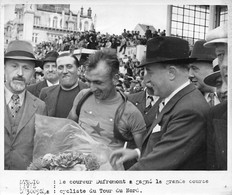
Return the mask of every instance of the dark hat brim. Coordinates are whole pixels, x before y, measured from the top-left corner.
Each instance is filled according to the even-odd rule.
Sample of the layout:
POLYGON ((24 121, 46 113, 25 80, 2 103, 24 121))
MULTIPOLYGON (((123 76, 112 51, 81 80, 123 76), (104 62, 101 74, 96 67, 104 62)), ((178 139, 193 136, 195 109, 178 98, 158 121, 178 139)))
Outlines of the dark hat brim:
POLYGON ((216 79, 221 76, 220 70, 218 71, 217 71, 211 74, 206 77, 205 76, 204 83, 206 84, 213 87, 216 87, 217 83, 216 84, 216 79))
POLYGON ((155 58, 157 59, 151 60, 153 59, 145 60, 137 67, 141 68, 148 65, 156 63, 164 63, 162 64, 172 63, 187 64, 192 63, 197 60, 195 59, 197 58, 191 58, 175 59, 167 59, 165 58, 161 59, 155 58))
POLYGON ((42 68, 42 63, 43 65, 42 61, 37 59, 28 57, 20 56, 5 56, 4 59, 10 59, 19 60, 23 60, 34 61, 35 63, 35 67, 39 67, 42 68))
POLYGON ((56 59, 52 58, 49 58, 42 60, 42 68, 41 66, 42 70, 44 65, 46 62, 56 62, 56 59))

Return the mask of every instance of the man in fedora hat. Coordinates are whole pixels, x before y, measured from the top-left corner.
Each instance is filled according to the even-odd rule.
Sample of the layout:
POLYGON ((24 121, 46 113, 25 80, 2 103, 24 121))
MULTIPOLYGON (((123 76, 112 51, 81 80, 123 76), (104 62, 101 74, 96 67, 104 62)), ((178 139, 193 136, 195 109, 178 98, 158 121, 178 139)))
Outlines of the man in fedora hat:
POLYGON ((227 99, 227 88, 225 89, 222 88, 222 82, 223 84, 221 73, 220 69, 219 71, 218 59, 217 57, 213 62, 213 65, 214 69, 213 67, 214 72, 205 77, 204 82, 205 84, 209 86, 214 87, 216 88, 216 92, 220 102, 226 101, 227 99))
POLYGON ((4 110, 5 114, 4 121, 4 140, 5 164, 4 166, 5 170, 25 170, 29 165, 32 161, 33 145, 35 130, 35 114, 46 114, 45 103, 36 97, 26 90, 26 86, 27 84, 33 76, 35 67, 40 66, 41 63, 37 60, 35 58, 32 45, 28 42, 20 40, 16 40, 9 43, 7 50, 4 57, 4 70, 5 82, 4 93, 5 101, 4 110))
POLYGON ((209 104, 210 106, 214 106, 220 103, 216 92, 216 88, 205 84, 204 82, 204 78, 210 74, 213 73, 213 66, 212 62, 216 57, 215 50, 212 48, 208 48, 204 47, 205 40, 199 40, 195 42, 190 58, 197 58, 195 59, 197 60, 190 64, 189 75, 189 77, 191 81, 202 93, 209 104))
POLYGON ((206 116, 209 106, 200 92, 188 79, 188 64, 196 60, 189 58, 189 46, 187 41, 176 37, 156 37, 147 42, 146 61, 140 66, 145 66, 145 79, 152 84, 154 91, 154 95, 158 96, 163 99, 160 105, 161 109, 144 139, 141 150, 137 149, 135 150, 123 149, 113 152, 110 159, 113 166, 133 158, 138 158, 138 162, 131 167, 130 170, 201 170, 206 168, 205 134, 206 126, 206 116))
POLYGON ((39 97, 40 92, 42 88, 51 86, 60 84, 59 83, 59 79, 58 75, 57 70, 56 60, 59 55, 58 52, 54 51, 50 51, 52 52, 48 52, 43 60, 43 68, 44 80, 35 84, 29 85, 27 88, 27 90, 37 97, 39 97))
MULTIPOLYGON (((227 130, 228 132, 227 125, 227 101, 223 101, 223 102, 211 108, 208 115, 207 136, 207 169, 212 170, 227 170, 227 130)), ((228 25, 224 24, 208 32, 206 36, 206 43, 203 45, 206 47, 211 47, 215 49, 215 52, 218 58, 218 62, 219 64, 222 81, 220 92, 227 93, 227 88, 228 80, 227 82, 228 54, 227 42, 228 40, 228 33, 227 26, 228 25)))
POLYGON ((83 89, 88 88, 87 84, 84 83, 80 80, 78 75, 79 71, 80 64, 77 58, 74 54, 68 53, 64 53, 60 55, 59 55, 56 60, 58 76, 59 76, 59 85, 52 86, 48 87, 42 89, 40 93, 39 98, 45 102, 47 107, 48 115, 49 116, 64 118, 66 118, 68 115, 72 107, 73 103, 74 100, 77 94, 83 89))

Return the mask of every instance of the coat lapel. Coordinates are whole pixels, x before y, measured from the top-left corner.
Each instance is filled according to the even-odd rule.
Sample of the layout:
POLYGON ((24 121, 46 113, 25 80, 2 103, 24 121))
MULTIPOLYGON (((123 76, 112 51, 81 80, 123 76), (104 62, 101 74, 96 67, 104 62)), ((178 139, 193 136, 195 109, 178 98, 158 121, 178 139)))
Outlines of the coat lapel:
POLYGON ((51 94, 50 92, 49 96, 48 94, 44 101, 46 102, 46 104, 48 112, 48 116, 54 116, 55 114, 57 102, 60 89, 60 85, 57 85, 53 90, 51 94))
POLYGON ((140 110, 144 110, 146 106, 146 94, 147 93, 143 92, 137 97, 137 102, 136 100, 135 104, 138 108, 140 110))
POLYGON ((4 125, 8 132, 11 133, 11 126, 9 117, 8 112, 8 108, 6 104, 6 102, 4 99, 4 125))
POLYGON ((194 84, 191 84, 187 86, 172 97, 168 103, 166 104, 162 110, 158 115, 156 120, 154 121, 144 139, 144 143, 145 141, 146 140, 147 140, 152 132, 153 128, 158 124, 160 123, 163 117, 163 115, 170 111, 181 98, 192 91, 196 89, 193 85, 194 84))
POLYGON ((31 119, 35 113, 36 111, 38 106, 37 106, 33 97, 30 93, 26 91, 25 98, 25 106, 23 112, 22 117, 19 124, 17 131, 17 135, 31 119))
POLYGON ((42 88, 48 87, 46 80, 43 80, 42 82, 38 84, 37 91, 36 93, 38 94, 38 97, 42 88))

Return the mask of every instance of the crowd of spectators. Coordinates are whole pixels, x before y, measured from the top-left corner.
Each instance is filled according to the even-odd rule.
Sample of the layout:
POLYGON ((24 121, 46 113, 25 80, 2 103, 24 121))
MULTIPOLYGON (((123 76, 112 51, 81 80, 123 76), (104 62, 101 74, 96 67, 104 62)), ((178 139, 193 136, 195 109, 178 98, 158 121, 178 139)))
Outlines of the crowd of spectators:
MULTIPOLYGON (((120 47, 119 52, 123 52, 125 54, 126 47, 131 46, 142 45, 146 45, 147 39, 146 35, 140 35, 139 31, 131 31, 124 29, 121 35, 114 35, 116 34, 111 35, 107 33, 106 34, 102 34, 93 30, 82 32, 76 32, 60 36, 53 41, 44 41, 36 45, 35 51, 37 59, 42 59, 48 52, 54 50, 59 52, 62 51, 68 51, 72 52, 76 49, 83 48, 92 49, 96 49, 98 50, 102 48, 108 48, 117 49, 117 47, 120 47)), ((159 28, 158 31, 154 31, 152 34, 152 37, 159 36, 165 36, 165 30, 161 32, 159 28)))
MULTIPOLYGON (((150 38, 145 35, 141 36, 139 31, 131 31, 124 29, 121 35, 111 35, 107 33, 102 35, 100 32, 95 32, 94 30, 82 32, 77 32, 58 37, 58 38, 51 42, 43 42, 36 45, 35 51, 37 59, 43 59, 47 52, 54 50, 58 52, 63 51, 68 51, 72 52, 76 49, 83 48, 100 50, 99 49, 103 48, 109 48, 117 50, 119 46, 119 51, 117 52, 122 52, 123 56, 122 58, 119 58, 120 64, 120 77, 117 86, 120 90, 124 91, 127 94, 135 93, 140 91, 144 89, 143 82, 143 76, 144 72, 142 69, 136 68, 140 62, 136 58, 136 54, 132 57, 125 54, 126 47, 131 46, 142 45, 146 45, 147 40, 150 38)), ((35 82, 43 80, 41 71, 36 71, 35 76, 35 82)), ((165 29, 161 33, 159 28, 158 31, 155 31, 152 33, 152 37, 159 36, 165 36, 165 29)), ((83 74, 78 76, 84 81, 85 81, 83 74)), ((84 72, 84 68, 82 72, 84 72)))

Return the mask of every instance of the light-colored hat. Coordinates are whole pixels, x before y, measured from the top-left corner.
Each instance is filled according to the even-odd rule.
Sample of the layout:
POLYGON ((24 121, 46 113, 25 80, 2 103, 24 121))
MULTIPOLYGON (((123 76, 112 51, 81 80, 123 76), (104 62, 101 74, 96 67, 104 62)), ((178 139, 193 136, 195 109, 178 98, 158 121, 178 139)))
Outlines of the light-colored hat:
POLYGON ((4 56, 4 59, 12 59, 23 60, 27 60, 34 61, 35 63, 35 67, 41 67, 42 63, 42 61, 36 59, 34 55, 33 48, 32 44, 29 42, 22 40, 13 40, 15 41, 11 41, 8 46, 6 52, 4 56))
POLYGON ((227 25, 225 24, 222 25, 216 28, 209 31, 206 35, 206 43, 203 45, 206 47, 215 47, 215 43, 228 43, 228 32, 227 25))

